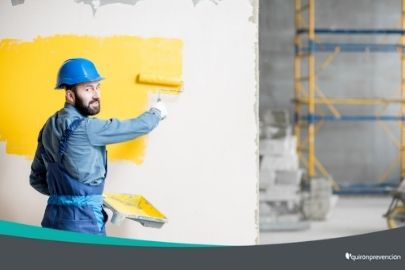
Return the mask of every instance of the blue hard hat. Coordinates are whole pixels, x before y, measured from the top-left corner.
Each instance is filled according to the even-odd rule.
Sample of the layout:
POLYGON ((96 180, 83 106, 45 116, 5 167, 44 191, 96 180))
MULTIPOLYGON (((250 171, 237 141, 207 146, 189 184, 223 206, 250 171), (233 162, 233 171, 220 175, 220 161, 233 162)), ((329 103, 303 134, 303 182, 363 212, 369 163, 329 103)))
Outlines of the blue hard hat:
POLYGON ((83 58, 73 58, 65 61, 60 68, 58 74, 57 79, 57 83, 55 89, 63 89, 65 85, 74 85, 86 82, 97 81, 105 79, 100 76, 94 64, 90 60, 83 58))

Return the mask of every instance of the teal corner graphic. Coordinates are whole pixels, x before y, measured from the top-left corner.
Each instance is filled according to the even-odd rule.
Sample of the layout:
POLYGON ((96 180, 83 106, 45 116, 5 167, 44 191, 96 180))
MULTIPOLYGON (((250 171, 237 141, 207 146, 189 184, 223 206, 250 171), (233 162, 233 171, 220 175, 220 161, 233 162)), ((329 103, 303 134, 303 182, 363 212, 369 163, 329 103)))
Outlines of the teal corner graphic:
POLYGON ((182 243, 164 242, 122 238, 101 236, 65 231, 45 228, 13 222, 0 220, 0 235, 12 236, 35 239, 53 241, 69 242, 74 243, 90 244, 107 245, 128 246, 155 247, 172 247, 187 248, 194 247, 198 248, 207 247, 219 247, 215 245, 192 244, 182 243))

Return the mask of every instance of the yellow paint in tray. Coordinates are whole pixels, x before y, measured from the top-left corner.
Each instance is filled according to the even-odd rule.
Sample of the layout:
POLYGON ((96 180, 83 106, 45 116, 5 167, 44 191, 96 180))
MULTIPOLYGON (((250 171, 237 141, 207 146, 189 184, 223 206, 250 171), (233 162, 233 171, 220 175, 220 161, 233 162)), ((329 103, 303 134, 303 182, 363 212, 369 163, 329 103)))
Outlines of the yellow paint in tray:
POLYGON ((115 193, 105 192, 103 195, 104 199, 104 203, 106 207, 110 209, 115 213, 120 216, 135 220, 139 222, 145 226, 145 223, 147 223, 153 227, 160 227, 167 222, 167 217, 163 214, 141 195, 131 194, 115 193))

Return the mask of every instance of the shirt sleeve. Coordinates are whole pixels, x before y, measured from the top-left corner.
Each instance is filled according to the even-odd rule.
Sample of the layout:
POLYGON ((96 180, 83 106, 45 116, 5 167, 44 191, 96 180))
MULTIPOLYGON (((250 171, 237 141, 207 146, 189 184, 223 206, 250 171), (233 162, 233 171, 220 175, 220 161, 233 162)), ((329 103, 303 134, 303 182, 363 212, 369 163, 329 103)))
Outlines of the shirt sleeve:
POLYGON ((48 188, 48 186, 46 178, 46 167, 42 156, 43 146, 41 141, 42 133, 42 129, 41 131, 38 140, 38 144, 35 155, 34 159, 31 166, 30 181, 30 185, 36 190, 41 193, 45 195, 49 195, 50 194, 48 188))
POLYGON ((151 109, 135 118, 122 121, 116 119, 102 120, 94 118, 89 119, 86 123, 86 131, 90 143, 95 146, 102 146, 127 141, 146 134, 153 130, 158 124, 160 120, 160 112, 155 109, 151 109))

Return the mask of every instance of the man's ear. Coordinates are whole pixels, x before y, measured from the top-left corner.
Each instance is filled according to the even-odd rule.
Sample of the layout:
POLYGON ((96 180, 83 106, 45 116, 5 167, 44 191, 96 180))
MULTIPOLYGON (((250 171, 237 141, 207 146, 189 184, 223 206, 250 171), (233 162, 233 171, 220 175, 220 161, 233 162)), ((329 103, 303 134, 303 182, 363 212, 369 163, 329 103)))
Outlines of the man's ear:
POLYGON ((75 104, 75 93, 71 90, 66 90, 65 97, 65 98, 67 102, 67 103, 71 104, 75 104))

